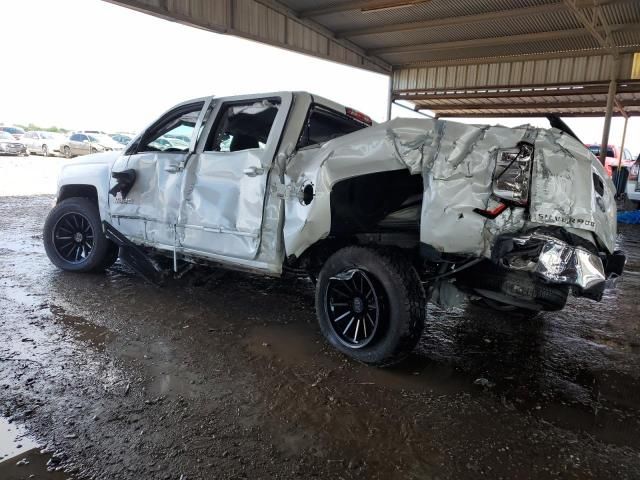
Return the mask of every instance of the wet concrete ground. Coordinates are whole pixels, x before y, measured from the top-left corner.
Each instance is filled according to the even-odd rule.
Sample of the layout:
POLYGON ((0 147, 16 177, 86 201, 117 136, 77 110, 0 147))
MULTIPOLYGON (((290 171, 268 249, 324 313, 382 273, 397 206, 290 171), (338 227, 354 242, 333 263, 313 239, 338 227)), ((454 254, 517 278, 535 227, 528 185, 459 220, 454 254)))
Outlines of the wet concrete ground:
POLYGON ((325 346, 316 324, 311 286, 301 280, 275 280, 221 271, 200 272, 159 288, 146 283, 119 263, 104 275, 77 275, 61 272, 48 263, 42 247, 41 230, 52 196, 0 197, 0 417, 0 432, 9 425, 22 427, 41 449, 0 462, 0 478, 56 478, 144 479, 371 478, 375 479, 558 478, 640 478, 640 226, 620 226, 619 244, 630 256, 623 282, 599 303, 572 298, 565 311, 524 319, 471 307, 447 313, 430 306, 428 327, 416 352, 404 365, 386 371, 355 364, 325 346), (30 465, 15 465, 29 455, 30 465))

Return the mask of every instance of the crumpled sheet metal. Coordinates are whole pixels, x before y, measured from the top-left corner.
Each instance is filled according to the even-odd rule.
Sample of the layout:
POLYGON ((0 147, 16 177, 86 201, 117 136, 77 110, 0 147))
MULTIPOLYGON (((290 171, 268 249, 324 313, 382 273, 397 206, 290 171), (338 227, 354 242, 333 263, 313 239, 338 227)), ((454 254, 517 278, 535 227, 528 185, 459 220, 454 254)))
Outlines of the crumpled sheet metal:
POLYGON ((597 237, 610 254, 614 250, 617 225, 616 218, 615 187, 598 160, 581 144, 577 140, 554 129, 545 131, 541 129, 536 140, 534 158, 530 213, 532 222, 594 232, 597 237), (594 187, 594 174, 603 182, 604 194, 600 195, 594 187))
POLYGON ((298 185, 305 181, 314 182, 316 195, 310 206, 299 208, 291 198, 286 202, 285 241, 287 254, 299 255, 307 247, 330 232, 329 194, 333 185, 341 180, 370 173, 408 168, 413 174, 422 174, 424 182, 424 195, 421 217, 420 240, 440 251, 489 257, 496 235, 532 228, 538 224, 557 225, 587 233, 592 231, 609 251, 613 250, 616 229, 613 186, 598 161, 579 142, 556 129, 547 130, 524 126, 513 128, 500 126, 472 125, 434 119, 396 119, 356 132, 323 144, 320 148, 300 151, 287 166, 288 183, 298 185), (473 212, 474 208, 491 209, 499 205, 492 197, 492 182, 498 151, 517 147, 519 141, 534 144, 534 164, 532 179, 530 208, 531 218, 527 218, 524 208, 514 208, 492 220, 473 212), (597 205, 594 193, 593 172, 602 177, 605 193, 597 205))
POLYGON ((600 258, 581 248, 574 248, 562 242, 549 240, 544 246, 538 260, 535 272, 553 283, 569 284, 577 286, 584 290, 589 290, 600 285, 604 285, 606 279, 602 262, 600 258))

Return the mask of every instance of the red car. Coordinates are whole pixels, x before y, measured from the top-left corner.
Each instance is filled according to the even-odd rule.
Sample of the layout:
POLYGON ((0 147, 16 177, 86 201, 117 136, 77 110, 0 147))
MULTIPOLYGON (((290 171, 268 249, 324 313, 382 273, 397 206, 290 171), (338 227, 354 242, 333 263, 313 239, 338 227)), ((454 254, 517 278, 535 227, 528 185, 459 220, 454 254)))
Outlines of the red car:
MULTIPOLYGON (((610 177, 612 176, 613 169, 617 167, 620 157, 620 148, 614 145, 607 145, 607 154, 604 167, 610 177)), ((630 169, 633 165, 635 160, 632 156, 629 150, 625 148, 622 159, 621 166, 630 169)), ((600 144, 584 144, 599 160, 600 156, 600 144)))

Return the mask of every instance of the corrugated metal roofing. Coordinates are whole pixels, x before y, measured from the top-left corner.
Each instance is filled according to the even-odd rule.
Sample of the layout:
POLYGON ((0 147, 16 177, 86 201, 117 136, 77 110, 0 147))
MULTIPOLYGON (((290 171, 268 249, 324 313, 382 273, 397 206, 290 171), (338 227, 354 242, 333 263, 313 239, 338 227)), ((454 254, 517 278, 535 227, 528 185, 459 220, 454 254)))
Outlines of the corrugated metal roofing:
MULTIPOLYGON (((608 81, 612 73, 611 54, 621 57, 617 79, 628 80, 631 70, 630 52, 640 51, 640 0, 427 0, 420 2, 406 0, 106 0, 142 11, 217 32, 236 35, 342 63, 381 72, 393 71, 393 86, 396 97, 407 97, 406 90, 438 88, 537 84, 543 85, 569 81, 576 85, 596 81, 608 81)), ((540 108, 564 104, 567 112, 594 112, 588 103, 602 102, 602 96, 595 95, 585 99, 572 95, 568 98, 546 97, 540 108), (570 108, 571 102, 587 106, 570 108)), ((523 107, 525 97, 501 98, 500 104, 507 102, 523 107)), ((635 96, 627 101, 636 102, 635 96)))

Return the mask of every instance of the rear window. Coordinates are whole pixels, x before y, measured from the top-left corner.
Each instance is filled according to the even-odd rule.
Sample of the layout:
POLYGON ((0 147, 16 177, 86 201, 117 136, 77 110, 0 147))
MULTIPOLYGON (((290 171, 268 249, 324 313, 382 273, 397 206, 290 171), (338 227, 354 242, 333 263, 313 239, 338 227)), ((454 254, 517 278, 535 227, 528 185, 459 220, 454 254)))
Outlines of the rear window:
MULTIPOLYGON (((599 157, 600 155, 600 146, 596 145, 592 145, 588 147, 590 151, 595 155, 593 156, 599 157)), ((611 148, 607 148, 607 152, 606 156, 609 157, 615 157, 613 150, 611 148)))
POLYGON ((22 128, 10 127, 2 127, 2 131, 3 130, 12 134, 24 134, 25 132, 22 128))
POLYGON ((334 139, 367 127, 367 126, 355 120, 328 109, 318 106, 314 106, 311 110, 306 124, 303 130, 298 143, 298 148, 321 143, 334 139))

